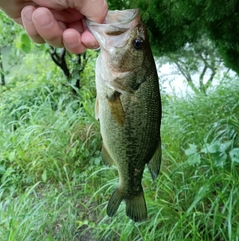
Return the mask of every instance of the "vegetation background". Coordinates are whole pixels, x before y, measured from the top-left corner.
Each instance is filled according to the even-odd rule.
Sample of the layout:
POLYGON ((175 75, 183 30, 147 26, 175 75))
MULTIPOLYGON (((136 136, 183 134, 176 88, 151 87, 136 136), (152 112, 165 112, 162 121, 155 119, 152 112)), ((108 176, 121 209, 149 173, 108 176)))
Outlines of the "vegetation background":
MULTIPOLYGON (((105 207, 117 182, 117 170, 113 167, 104 166, 100 157, 101 143, 99 124, 94 117, 95 86, 94 79, 94 66, 98 52, 88 51, 82 55, 71 55, 63 49, 57 49, 44 45, 34 45, 20 27, 14 24, 0 12, 0 178, 0 241, 60 241, 95 240, 108 241, 112 240, 129 241, 187 240, 204 241, 239 241, 239 113, 238 42, 238 24, 239 2, 234 0, 226 1, 159 1, 155 0, 145 1, 116 1, 112 0, 108 2, 111 9, 139 7, 143 18, 149 28, 152 46, 159 66, 169 62, 173 68, 174 73, 180 74, 191 91, 187 92, 182 96, 167 92, 162 87, 163 116, 161 129, 163 153, 162 168, 159 178, 153 184, 146 168, 143 181, 149 216, 145 222, 135 224, 126 217, 123 203, 114 219, 107 217, 105 207)), ((159 80, 162 86, 163 82, 168 81, 168 76, 161 76, 159 80)))

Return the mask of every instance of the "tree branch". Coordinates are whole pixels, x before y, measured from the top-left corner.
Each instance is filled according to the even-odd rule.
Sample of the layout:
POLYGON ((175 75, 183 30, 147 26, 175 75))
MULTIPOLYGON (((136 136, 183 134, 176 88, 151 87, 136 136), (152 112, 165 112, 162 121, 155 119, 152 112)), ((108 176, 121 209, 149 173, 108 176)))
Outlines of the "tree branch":
POLYGON ((2 56, 2 48, 0 48, 0 69, 1 83, 2 86, 6 85, 5 78, 4 70, 2 56))
POLYGON ((50 54, 52 59, 56 65, 60 67, 67 79, 69 79, 71 75, 70 72, 70 71, 67 65, 65 57, 66 53, 66 49, 64 47, 61 51, 59 55, 57 52, 57 48, 55 48, 51 46, 50 47, 50 54))

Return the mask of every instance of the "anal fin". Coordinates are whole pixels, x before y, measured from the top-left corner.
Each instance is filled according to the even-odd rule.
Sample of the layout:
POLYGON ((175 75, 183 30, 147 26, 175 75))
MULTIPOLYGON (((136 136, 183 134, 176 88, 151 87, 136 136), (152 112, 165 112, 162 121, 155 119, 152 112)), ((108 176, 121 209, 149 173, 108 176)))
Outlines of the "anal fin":
POLYGON ((110 218, 111 217, 115 215, 118 209, 120 204, 123 199, 122 193, 120 192, 119 188, 116 188, 112 194, 108 203, 107 208, 107 214, 110 218))

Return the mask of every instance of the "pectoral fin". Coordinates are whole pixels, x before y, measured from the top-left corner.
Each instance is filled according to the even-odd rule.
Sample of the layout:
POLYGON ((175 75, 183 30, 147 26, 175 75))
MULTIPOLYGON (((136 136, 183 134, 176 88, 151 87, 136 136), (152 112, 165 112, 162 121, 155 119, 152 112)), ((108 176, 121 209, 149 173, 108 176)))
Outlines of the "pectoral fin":
POLYGON ((161 144, 161 140, 159 140, 159 143, 157 148, 151 160, 149 161, 148 166, 150 172, 153 180, 154 180, 158 177, 160 169, 162 155, 161 144))
POLYGON ((124 126, 125 116, 125 115, 121 101, 120 96, 121 94, 119 92, 115 91, 114 90, 113 94, 109 95, 106 97, 108 101, 109 106, 111 111, 111 113, 114 119, 120 126, 124 126))
POLYGON ((96 96, 95 107, 95 119, 98 120, 99 120, 99 104, 98 99, 96 96))

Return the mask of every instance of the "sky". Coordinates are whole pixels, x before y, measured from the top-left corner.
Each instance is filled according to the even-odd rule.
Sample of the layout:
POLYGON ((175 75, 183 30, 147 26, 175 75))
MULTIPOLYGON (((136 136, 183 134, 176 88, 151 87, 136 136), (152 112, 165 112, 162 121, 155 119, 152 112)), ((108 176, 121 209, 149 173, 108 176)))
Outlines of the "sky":
MULTIPOLYGON (((159 80, 161 87, 166 93, 171 94, 175 94, 178 96, 185 96, 185 95, 190 93, 194 93, 190 87, 188 85, 185 79, 182 74, 175 74, 175 72, 178 72, 175 67, 171 64, 167 63, 161 66, 157 63, 156 59, 156 64, 158 72, 159 80)), ((212 88, 220 84, 220 78, 221 80, 224 72, 225 74, 228 70, 226 67, 222 66, 218 68, 217 73, 213 80, 212 84, 212 88)), ((194 82, 197 83, 199 79, 199 74, 201 73, 196 74, 192 75, 192 79, 196 81, 194 82)), ((233 71, 231 69, 228 73, 228 74, 231 78, 237 74, 233 71)), ((210 76, 210 72, 208 72, 205 76, 205 82, 210 76)))
POLYGON ((169 94, 171 94, 175 93, 178 95, 184 95, 187 91, 191 91, 191 90, 187 85, 182 75, 176 74, 173 73, 175 69, 174 69, 172 65, 167 63, 168 64, 164 64, 161 66, 157 66, 158 71, 158 75, 160 79, 161 88, 169 94))

